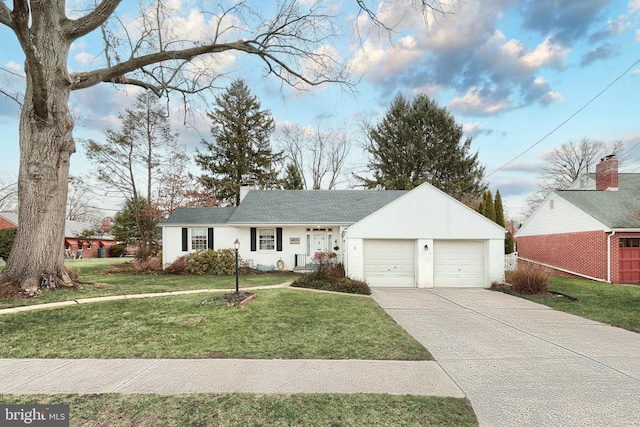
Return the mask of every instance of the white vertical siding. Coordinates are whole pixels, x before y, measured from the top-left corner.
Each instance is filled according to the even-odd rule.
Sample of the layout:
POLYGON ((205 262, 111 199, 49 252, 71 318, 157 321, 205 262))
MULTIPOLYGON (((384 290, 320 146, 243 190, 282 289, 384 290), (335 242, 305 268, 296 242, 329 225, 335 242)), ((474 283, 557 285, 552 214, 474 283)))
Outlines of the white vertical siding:
POLYGON ((524 224, 517 233, 517 237, 569 233, 590 231, 597 230, 607 230, 606 226, 564 199, 556 193, 551 193, 549 196, 524 224))
POLYGON ((349 228, 349 237, 368 238, 412 239, 420 238, 431 239, 471 239, 504 238, 504 229, 493 222, 432 186, 428 184, 423 184, 349 228))

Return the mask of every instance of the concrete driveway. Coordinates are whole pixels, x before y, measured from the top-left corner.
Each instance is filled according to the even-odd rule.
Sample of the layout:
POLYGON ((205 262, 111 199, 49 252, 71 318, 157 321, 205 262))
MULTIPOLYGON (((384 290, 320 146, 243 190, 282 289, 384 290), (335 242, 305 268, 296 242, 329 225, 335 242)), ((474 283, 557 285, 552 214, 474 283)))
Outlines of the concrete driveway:
POLYGON ((394 319, 429 350, 443 369, 470 399, 481 426, 495 427, 502 426, 640 426, 640 334, 634 333, 557 311, 547 307, 501 293, 482 289, 438 289, 434 290, 400 289, 373 289, 373 297, 394 319))

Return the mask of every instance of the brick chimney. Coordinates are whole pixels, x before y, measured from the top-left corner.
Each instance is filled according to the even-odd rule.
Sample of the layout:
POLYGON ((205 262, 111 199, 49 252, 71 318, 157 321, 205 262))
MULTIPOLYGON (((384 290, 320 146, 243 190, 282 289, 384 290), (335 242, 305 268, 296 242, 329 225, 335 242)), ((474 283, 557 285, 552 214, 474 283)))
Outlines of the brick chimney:
POLYGON ((596 190, 618 190, 618 161, 615 155, 610 155, 601 159, 601 161, 596 166, 596 190))
POLYGON ((102 222, 100 229, 104 232, 108 233, 110 232, 112 227, 111 218, 104 218, 103 217, 102 222))

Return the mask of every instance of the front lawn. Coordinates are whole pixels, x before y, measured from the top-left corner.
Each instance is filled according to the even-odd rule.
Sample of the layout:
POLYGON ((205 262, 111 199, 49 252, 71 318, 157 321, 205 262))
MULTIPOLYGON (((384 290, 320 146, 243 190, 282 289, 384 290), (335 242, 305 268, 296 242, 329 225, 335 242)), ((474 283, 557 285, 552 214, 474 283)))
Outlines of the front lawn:
POLYGON ((259 296, 244 307, 229 307, 223 302, 201 305, 201 301, 210 299, 216 294, 206 294, 111 301, 4 315, 0 316, 0 357, 7 358, 195 358, 338 359, 425 360, 432 359, 427 350, 390 318, 370 297, 328 294, 289 289, 254 291, 259 296))
POLYGON ((553 276, 548 290, 559 292, 576 297, 580 301, 572 301, 565 298, 554 296, 526 296, 527 299, 576 315, 636 332, 640 332, 640 286, 608 284, 588 280, 553 276))
POLYGON ((477 426, 478 422, 469 401, 464 399, 423 396, 402 396, 375 394, 317 394, 263 395, 235 393, 231 394, 194 394, 173 396, 104 394, 98 395, 59 395, 55 396, 37 395, 16 396, 0 395, 0 401, 4 403, 39 404, 68 404, 70 408, 70 426, 109 426, 114 427, 139 426, 326 426, 477 426))
MULTIPOLYGON (((0 308, 7 308, 19 306, 71 300, 85 298, 119 295, 126 295, 200 289, 235 289, 235 276, 200 276, 157 274, 134 274, 128 266, 131 258, 99 258, 94 259, 68 260, 64 263, 73 271, 76 272, 83 283, 81 289, 74 291, 60 289, 53 291, 43 290, 41 295, 35 298, 13 299, 0 299, 0 308)), ((295 280, 300 276, 292 273, 271 273, 267 274, 240 274, 239 287, 247 287, 275 285, 295 280)))

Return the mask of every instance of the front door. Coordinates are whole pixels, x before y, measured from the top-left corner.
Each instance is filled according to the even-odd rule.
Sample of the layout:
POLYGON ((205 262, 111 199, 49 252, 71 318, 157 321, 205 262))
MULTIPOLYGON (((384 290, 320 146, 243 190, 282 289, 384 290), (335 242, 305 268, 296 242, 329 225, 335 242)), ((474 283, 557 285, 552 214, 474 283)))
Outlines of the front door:
POLYGON ((318 252, 325 252, 327 251, 326 240, 326 234, 313 234, 313 243, 312 250, 313 248, 313 253, 318 252))

